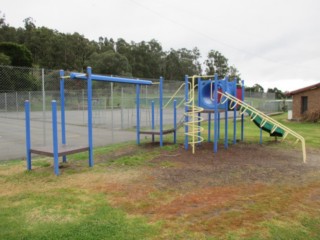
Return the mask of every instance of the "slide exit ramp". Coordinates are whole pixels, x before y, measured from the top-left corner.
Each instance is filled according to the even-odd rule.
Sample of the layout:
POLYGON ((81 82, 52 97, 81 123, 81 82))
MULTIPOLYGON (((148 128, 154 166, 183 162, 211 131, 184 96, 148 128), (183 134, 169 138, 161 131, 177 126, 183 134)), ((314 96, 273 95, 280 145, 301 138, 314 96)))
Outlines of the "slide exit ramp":
POLYGON ((251 121, 253 121, 257 126, 270 133, 270 136, 277 136, 282 137, 282 142, 289 134, 297 139, 295 143, 300 141, 302 146, 303 162, 306 163, 306 150, 305 139, 299 134, 275 120, 267 115, 251 106, 230 94, 226 92, 224 93, 220 92, 225 99, 221 99, 221 103, 225 103, 228 100, 230 100, 230 108, 232 109, 237 106, 241 107, 239 108, 240 114, 244 114, 245 112, 251 117, 251 121))

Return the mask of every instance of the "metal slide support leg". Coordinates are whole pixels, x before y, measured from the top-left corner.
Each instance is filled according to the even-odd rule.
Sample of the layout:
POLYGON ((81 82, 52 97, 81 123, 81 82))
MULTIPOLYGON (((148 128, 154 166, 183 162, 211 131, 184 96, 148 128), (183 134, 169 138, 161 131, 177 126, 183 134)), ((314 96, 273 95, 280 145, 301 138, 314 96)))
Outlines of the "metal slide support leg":
MULTIPOLYGON (((155 118, 154 114, 155 116, 154 101, 151 102, 152 114, 151 113, 152 116, 152 120, 151 122, 152 130, 156 129, 155 128, 155 118)), ((154 134, 152 134, 152 142, 154 142, 155 141, 154 134)))
POLYGON ((198 138, 197 142, 198 140, 198 144, 196 145, 200 145, 201 133, 200 129, 201 125, 200 118, 201 118, 201 114, 200 111, 197 115, 197 120, 198 124, 197 125, 198 138))
POLYGON ((54 171, 55 175, 59 175, 59 165, 58 148, 58 138, 57 121, 57 108, 56 101, 54 100, 52 100, 52 127, 53 145, 53 149, 54 167, 54 171))
POLYGON ((211 113, 208 113, 208 142, 211 142, 211 113))
MULTIPOLYGON (((225 103, 225 133, 224 146, 226 150, 228 147, 228 105, 229 101, 227 100, 225 103)), ((224 80, 225 92, 228 88, 228 80, 227 78, 224 80)))
POLYGON ((93 167, 94 163, 93 156, 93 131, 92 126, 93 128, 92 119, 92 75, 92 71, 91 67, 87 67, 87 96, 88 114, 88 136, 89 154, 89 167, 93 167))
MULTIPOLYGON (((186 103, 185 108, 185 130, 184 147, 186 151, 188 148, 188 126, 187 124, 189 120, 188 117, 188 107, 186 103)), ((188 94, 189 90, 188 85, 188 77, 186 74, 185 79, 185 103, 189 102, 188 101, 188 94)))
POLYGON ((219 129, 219 121, 218 102, 218 79, 217 74, 215 74, 214 87, 214 145, 214 153, 217 153, 218 149, 218 143, 219 137, 218 133, 219 129))
MULTIPOLYGON (((237 113, 236 108, 236 104, 237 103, 233 102, 234 106, 233 111, 233 122, 234 120, 233 124, 234 122, 233 135, 233 144, 236 144, 237 127, 236 124, 236 115, 237 113)), ((237 98, 237 82, 235 78, 233 83, 234 93, 234 97, 237 98)))
POLYGON ((136 142, 138 146, 140 143, 140 86, 138 83, 136 86, 136 142))
POLYGON ((217 123, 218 126, 218 130, 217 128, 218 134, 217 133, 218 136, 218 140, 220 140, 221 136, 220 132, 221 128, 220 124, 221 126, 221 115, 219 111, 217 115, 218 115, 218 125, 217 123))
POLYGON ((164 78, 160 77, 160 87, 159 85, 160 91, 159 107, 160 111, 160 147, 164 146, 163 145, 163 79, 164 78))
MULTIPOLYGON (((225 133, 224 146, 227 150, 228 146, 228 109, 226 109, 225 112, 225 133)), ((227 103, 226 105, 228 106, 227 103)))
MULTIPOLYGON (((244 141, 244 114, 241 114, 241 141, 244 141)), ((244 80, 242 80, 242 93, 241 100, 244 101, 245 88, 244 85, 244 80)))
POLYGON ((174 100, 173 108, 175 109, 173 109, 174 113, 174 144, 176 144, 177 132, 177 108, 176 104, 177 106, 176 100, 174 100))
POLYGON ((233 122, 234 120, 233 124, 234 122, 233 129, 233 144, 236 144, 236 130, 237 132, 236 123, 236 109, 234 109, 233 114, 233 122))
POLYGON ((31 150, 30 152, 31 146, 31 141, 30 124, 30 104, 28 100, 26 100, 25 103, 25 120, 26 138, 26 156, 27 166, 27 170, 31 170, 32 169, 31 158, 31 150))
MULTIPOLYGON (((64 80, 63 75, 64 77, 64 71, 62 70, 60 70, 60 103, 61 121, 61 133, 62 145, 65 145, 66 143, 66 136, 65 119, 65 103, 64 86, 64 80)), ((66 155, 64 155, 62 159, 63 159, 63 162, 66 162, 67 160, 66 155)))

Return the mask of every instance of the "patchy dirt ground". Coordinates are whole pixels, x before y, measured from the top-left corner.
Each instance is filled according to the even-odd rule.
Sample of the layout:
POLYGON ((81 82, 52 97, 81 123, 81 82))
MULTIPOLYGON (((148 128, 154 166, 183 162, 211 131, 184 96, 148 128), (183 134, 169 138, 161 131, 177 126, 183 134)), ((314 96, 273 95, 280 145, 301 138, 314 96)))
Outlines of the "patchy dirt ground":
POLYGON ((302 151, 280 143, 271 142, 262 144, 239 143, 226 149, 220 144, 218 153, 214 154, 212 150, 212 143, 203 143, 193 155, 190 148, 187 152, 182 145, 177 146, 168 144, 160 150, 158 143, 149 143, 138 146, 132 144, 115 146, 109 149, 95 149, 95 165, 92 169, 87 166, 86 155, 79 160, 71 155, 67 163, 61 163, 61 175, 57 178, 52 172, 52 158, 39 159, 35 161, 32 173, 26 174, 25 167, 20 164, 4 166, 1 172, 2 180, 0 195, 15 198, 16 194, 29 195, 35 193, 40 195, 64 192, 83 192, 82 203, 87 206, 91 194, 105 197, 106 204, 122 210, 130 217, 141 216, 149 223, 159 227, 159 232, 153 239, 302 239, 320 239, 320 149, 307 151, 307 164, 302 163, 302 151))
MULTIPOLYGON (((122 208, 130 214, 146 216, 151 222, 164 221, 163 239, 169 239, 177 234, 180 238, 201 239, 210 236, 221 238, 227 238, 227 233, 234 232, 243 237, 253 236, 251 232, 263 233, 267 229, 262 223, 275 220, 287 222, 297 220, 301 214, 320 216, 320 150, 307 151, 307 164, 302 162, 302 154, 300 150, 285 149, 279 148, 276 143, 271 142, 266 145, 240 143, 225 149, 220 145, 218 153, 214 154, 211 143, 205 143, 198 147, 195 154, 185 150, 182 145, 174 151, 161 150, 159 156, 151 160, 150 164, 136 169, 130 169, 125 173, 126 177, 114 179, 109 178, 97 189, 106 193, 108 200, 113 206, 122 208), (192 231, 192 235, 185 234, 192 231)), ((152 151, 158 147, 158 143, 141 145, 144 152, 152 151)), ((132 154, 132 148, 121 150, 120 155, 132 154)))
POLYGON ((162 163, 163 168, 157 169, 153 174, 158 180, 159 187, 168 188, 166 187, 177 188, 183 188, 186 184, 188 188, 193 187, 206 186, 222 186, 227 184, 248 183, 266 183, 270 184, 274 183, 291 182, 292 184, 301 183, 306 180, 306 174, 320 169, 320 151, 308 151, 308 161, 306 164, 302 162, 302 155, 301 151, 295 150, 282 150, 271 145, 278 143, 270 143, 270 146, 263 146, 256 144, 252 144, 240 143, 225 149, 221 146, 215 155, 212 150, 212 144, 206 143, 197 148, 195 154, 191 154, 191 150, 185 151, 182 145, 175 153, 164 153, 152 162, 162 163), (168 167, 165 166, 167 162, 168 167))

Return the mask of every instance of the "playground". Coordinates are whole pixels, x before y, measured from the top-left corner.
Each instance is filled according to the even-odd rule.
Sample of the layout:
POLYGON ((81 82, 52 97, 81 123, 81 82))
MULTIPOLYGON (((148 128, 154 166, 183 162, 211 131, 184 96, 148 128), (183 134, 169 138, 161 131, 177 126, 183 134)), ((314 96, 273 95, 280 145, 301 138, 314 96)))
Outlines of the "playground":
POLYGON ((185 150, 192 149, 192 154, 195 154, 196 147, 201 145, 205 138, 203 136, 204 127, 201 126, 204 119, 203 114, 207 116, 207 134, 208 142, 213 142, 213 152, 218 153, 218 143, 220 139, 220 132, 224 130, 224 148, 227 149, 229 145, 229 128, 233 128, 233 144, 237 144, 237 114, 239 113, 241 122, 240 129, 240 140, 244 142, 244 118, 247 114, 253 123, 260 129, 260 145, 262 142, 262 131, 269 133, 270 137, 281 137, 283 142, 288 136, 294 138, 296 143, 301 142, 302 160, 305 164, 307 160, 305 140, 303 136, 250 105, 244 101, 244 79, 239 83, 237 79, 229 79, 227 75, 224 79, 219 79, 217 74, 210 76, 185 76, 185 80, 168 101, 164 104, 163 89, 164 80, 161 76, 158 83, 153 82, 149 80, 117 77, 93 74, 91 67, 87 67, 87 73, 81 73, 71 72, 70 75, 65 75, 64 70, 60 70, 60 101, 59 105, 56 100, 51 100, 52 118, 51 124, 52 130, 52 143, 48 146, 46 145, 34 147, 32 142, 30 109, 31 109, 30 100, 26 100, 24 104, 25 108, 25 120, 26 166, 27 170, 32 170, 32 155, 35 154, 49 156, 53 157, 55 175, 60 175, 59 164, 59 157, 62 157, 62 162, 67 163, 67 155, 83 152, 88 152, 88 163, 89 167, 94 167, 93 142, 93 82, 105 82, 131 84, 135 86, 136 124, 135 128, 136 136, 136 144, 140 145, 142 135, 151 135, 153 143, 155 140, 155 136, 159 135, 159 146, 163 148, 164 140, 164 136, 168 134, 173 134, 173 143, 176 144, 178 131, 181 127, 184 127, 184 146, 185 150), (67 143, 65 105, 66 98, 65 93, 65 79, 70 79, 86 81, 87 85, 87 128, 88 132, 87 137, 88 142, 83 146, 76 146, 67 143), (151 100, 151 129, 146 130, 141 127, 141 87, 155 84, 159 86, 159 128, 155 128, 155 102, 151 100), (165 108, 172 102, 173 106, 173 123, 171 128, 164 129, 164 114, 165 108), (184 104, 184 110, 183 118, 178 122, 177 115, 178 113, 177 106, 184 104), (177 94, 181 89, 184 89, 184 97, 178 104, 176 99, 177 94), (60 108, 60 141, 58 135, 58 105, 60 108), (232 127, 229 126, 229 112, 233 113, 233 122, 232 127), (224 129, 221 129, 221 115, 224 115, 224 129), (212 122, 213 124, 213 137, 211 137, 212 133, 212 122))
POLYGON ((154 101, 151 101, 151 128, 140 127, 140 85, 155 84, 149 81, 108 77, 92 74, 89 68, 87 74, 73 73, 66 77, 61 71, 60 124, 57 120, 57 102, 52 100, 52 135, 51 148, 35 146, 32 136, 34 129, 30 128, 30 102, 25 101, 26 161, 2 161, 0 167, 0 213, 0 237, 6 239, 85 239, 143 239, 315 239, 319 239, 320 215, 320 182, 319 139, 320 129, 319 124, 288 122, 285 113, 272 118, 243 102, 243 83, 239 87, 236 81, 218 80, 216 76, 209 76, 206 80, 199 77, 186 77, 180 88, 185 90, 183 121, 178 121, 176 108, 179 104, 172 95, 167 104, 163 103, 161 77, 159 83, 159 127, 155 127, 154 101), (136 85, 136 125, 132 132, 136 135, 136 140, 102 147, 93 148, 92 108, 91 87, 92 80, 103 81, 118 81, 136 85), (65 128, 63 80, 68 77, 88 81, 88 129, 85 145, 70 148, 65 128), (164 105, 173 104, 171 127, 163 125, 164 105), (43 156, 31 158, 35 153, 43 156))

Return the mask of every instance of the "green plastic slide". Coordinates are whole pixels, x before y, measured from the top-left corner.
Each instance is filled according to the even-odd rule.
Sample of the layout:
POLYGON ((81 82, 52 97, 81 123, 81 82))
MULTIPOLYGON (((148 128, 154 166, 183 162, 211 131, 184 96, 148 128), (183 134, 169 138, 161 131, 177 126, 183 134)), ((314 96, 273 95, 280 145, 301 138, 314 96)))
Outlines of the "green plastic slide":
POLYGON ((263 130, 269 133, 271 137, 272 136, 283 137, 285 131, 282 128, 278 127, 264 119, 260 116, 257 114, 253 113, 248 109, 246 109, 246 111, 249 115, 257 127, 262 128, 262 131, 263 130), (262 127, 261 126, 262 124, 262 127))

